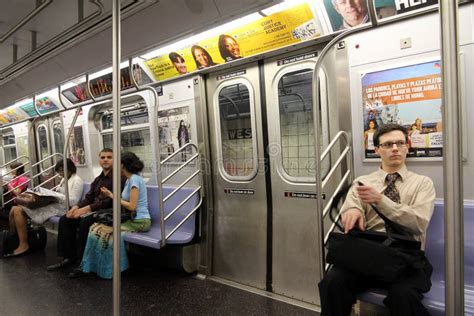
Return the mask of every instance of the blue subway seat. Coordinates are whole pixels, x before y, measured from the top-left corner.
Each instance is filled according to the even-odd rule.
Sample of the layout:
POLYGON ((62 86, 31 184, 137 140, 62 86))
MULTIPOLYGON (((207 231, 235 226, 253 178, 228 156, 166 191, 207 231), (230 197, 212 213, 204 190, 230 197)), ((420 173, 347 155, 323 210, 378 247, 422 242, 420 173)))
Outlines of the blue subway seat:
MULTIPOLYGON (((159 249, 161 240, 159 201, 158 186, 148 186, 147 188, 149 209, 152 221, 151 227, 148 232, 140 233, 124 233, 124 240, 130 243, 142 245, 148 247, 159 249)), ((195 234, 196 222, 196 214, 194 214, 165 242, 168 244, 182 244, 189 243, 193 238, 195 234)), ((189 200, 172 216, 165 222, 165 229, 166 235, 172 231, 177 225, 183 219, 192 211, 199 201, 199 196, 197 192, 193 197, 189 200)), ((177 205, 193 192, 195 188, 182 188, 171 198, 164 204, 165 216, 171 212, 177 205)), ((163 187, 163 194, 165 197, 173 191, 174 187, 163 187)), ((84 184, 83 196, 90 190, 90 184, 84 184)), ((56 216, 49 219, 50 222, 57 224, 60 218, 56 216)))
MULTIPOLYGON (((152 223, 150 231, 143 233, 124 233, 124 240, 128 242, 158 249, 162 246, 160 245, 161 237, 158 187, 154 186, 147 187, 149 208, 150 214, 152 219, 152 223)), ((194 238, 196 223, 196 214, 194 214, 165 242, 168 244, 184 244, 189 242, 194 238)), ((199 196, 197 192, 193 197, 189 200, 172 216, 165 222, 165 234, 170 233, 174 227, 192 211, 199 201, 199 196)), ((164 204, 164 211, 166 217, 175 207, 194 191, 194 188, 182 188, 171 198, 164 204)), ((173 191, 174 187, 163 187, 163 194, 165 197, 173 191)))
MULTIPOLYGON (((445 315, 445 273, 444 269, 445 265, 444 258, 444 214, 443 210, 444 206, 442 201, 436 201, 434 211, 427 233, 427 237, 425 251, 427 257, 433 266, 432 287, 430 291, 424 295, 423 303, 427 308, 431 315, 445 315)), ((465 230, 464 257, 465 307, 465 315, 474 315, 474 234, 469 234, 470 229, 474 226, 474 203, 466 203, 464 206, 464 224, 465 230)), ((358 296, 358 300, 378 305, 383 306, 383 300, 386 296, 386 292, 378 289, 372 289, 369 291, 365 292, 358 296)))
MULTIPOLYGON (((86 194, 90 189, 90 183, 88 183, 84 182, 83 187, 83 192, 81 197, 81 201, 85 196, 86 194)), ((48 219, 48 221, 56 225, 59 223, 60 216, 53 216, 48 219)))

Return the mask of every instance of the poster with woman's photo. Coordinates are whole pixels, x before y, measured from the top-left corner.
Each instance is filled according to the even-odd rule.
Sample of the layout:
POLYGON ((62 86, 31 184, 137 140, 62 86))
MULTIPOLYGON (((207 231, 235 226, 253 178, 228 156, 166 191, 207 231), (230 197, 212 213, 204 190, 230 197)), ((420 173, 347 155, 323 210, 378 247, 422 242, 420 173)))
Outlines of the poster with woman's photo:
POLYGON ((385 124, 394 123, 402 125, 408 129, 409 139, 408 145, 409 149, 408 157, 421 157, 425 158, 436 157, 442 157, 442 117, 441 108, 442 104, 441 93, 442 89, 441 82, 441 68, 440 61, 439 60, 361 74, 362 86, 362 93, 365 159, 378 158, 373 141, 373 136, 377 128, 385 124))
MULTIPOLYGON (((189 107, 178 107, 180 108, 175 108, 159 111, 158 116, 159 133, 160 153, 161 160, 172 154, 191 141, 191 127, 189 121, 189 107)), ((174 161, 185 161, 191 152, 187 150, 181 153, 174 161)))
POLYGON ((81 126, 75 126, 73 131, 71 134, 69 141, 69 158, 77 165, 86 165, 84 140, 83 127, 81 126))

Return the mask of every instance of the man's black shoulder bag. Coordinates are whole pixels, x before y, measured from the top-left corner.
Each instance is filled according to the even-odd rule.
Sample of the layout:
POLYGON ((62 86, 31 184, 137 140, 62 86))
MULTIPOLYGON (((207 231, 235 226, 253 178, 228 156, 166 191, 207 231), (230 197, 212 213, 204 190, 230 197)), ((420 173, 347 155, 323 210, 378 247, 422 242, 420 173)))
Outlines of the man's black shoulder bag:
MULTIPOLYGON (((387 228, 387 232, 361 231, 353 229, 347 234, 336 232, 330 233, 327 245, 327 254, 326 261, 335 266, 384 282, 393 282, 402 278, 413 269, 420 269, 423 265, 424 253, 421 249, 421 243, 415 240, 404 226, 393 222, 385 216, 375 207, 371 205, 376 212, 384 221, 387 228)), ((348 189, 347 187, 340 195, 336 196, 332 203, 331 212, 331 218, 338 227, 343 231, 343 229, 334 216, 334 210, 338 211, 337 205, 348 189)))

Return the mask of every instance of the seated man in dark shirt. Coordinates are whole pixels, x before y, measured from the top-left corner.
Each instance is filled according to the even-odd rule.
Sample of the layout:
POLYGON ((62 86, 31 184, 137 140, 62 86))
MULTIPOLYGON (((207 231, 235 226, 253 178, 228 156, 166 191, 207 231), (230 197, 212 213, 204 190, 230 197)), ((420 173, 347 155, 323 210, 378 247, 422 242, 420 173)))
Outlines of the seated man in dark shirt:
MULTIPOLYGON (((94 216, 87 216, 87 214, 103 209, 112 208, 112 200, 101 193, 100 187, 104 187, 112 191, 113 183, 112 173, 113 163, 113 154, 112 150, 108 148, 104 148, 99 155, 99 163, 102 169, 101 174, 93 180, 89 191, 84 199, 70 209, 65 215, 61 217, 59 222, 57 242, 58 256, 63 257, 63 260, 47 267, 48 272, 64 268, 73 264, 79 259, 81 259, 84 251, 90 226, 95 222, 94 216)), ((125 182, 122 181, 122 188, 125 182)))

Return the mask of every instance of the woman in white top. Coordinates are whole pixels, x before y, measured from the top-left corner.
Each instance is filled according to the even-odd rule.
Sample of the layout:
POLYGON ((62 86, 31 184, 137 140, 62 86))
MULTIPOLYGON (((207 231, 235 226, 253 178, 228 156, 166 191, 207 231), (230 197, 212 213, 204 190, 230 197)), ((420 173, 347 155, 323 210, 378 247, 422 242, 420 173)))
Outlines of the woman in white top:
MULTIPOLYGON (((55 166, 55 171, 63 178, 55 191, 40 188, 40 193, 47 195, 51 195, 57 198, 58 202, 34 209, 30 209, 24 206, 13 206, 10 212, 10 229, 17 232, 19 239, 19 245, 14 251, 12 255, 17 256, 26 253, 29 249, 27 234, 27 219, 30 218, 34 223, 41 224, 48 220, 50 217, 57 216, 61 216, 66 213, 65 204, 65 184, 63 161, 59 160, 55 166)), ((71 159, 67 159, 68 179, 68 190, 70 205, 74 205, 81 199, 83 188, 83 181, 76 173, 76 167, 71 159)))

